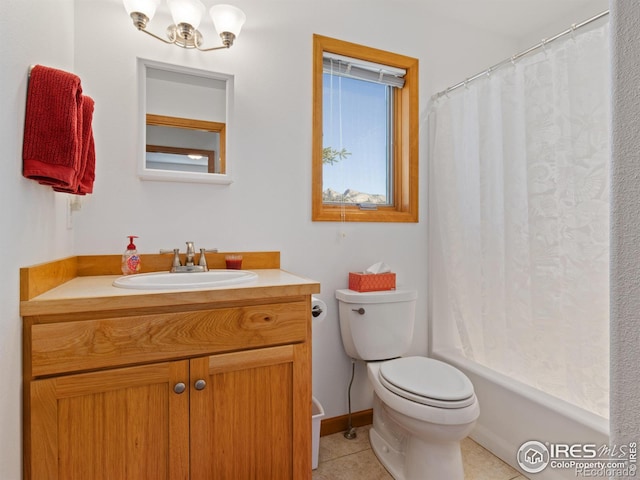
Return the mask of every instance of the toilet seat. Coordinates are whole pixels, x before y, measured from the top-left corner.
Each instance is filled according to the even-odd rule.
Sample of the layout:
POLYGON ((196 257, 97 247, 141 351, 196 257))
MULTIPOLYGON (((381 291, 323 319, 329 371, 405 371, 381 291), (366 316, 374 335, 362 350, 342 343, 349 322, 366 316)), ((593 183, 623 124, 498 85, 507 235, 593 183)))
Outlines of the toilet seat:
POLYGON ((448 364, 430 358, 414 356, 415 357, 403 357, 381 363, 378 376, 383 386, 392 392, 406 399, 425 405, 447 409, 463 408, 470 405, 475 401, 475 397, 472 383, 462 372, 448 364))

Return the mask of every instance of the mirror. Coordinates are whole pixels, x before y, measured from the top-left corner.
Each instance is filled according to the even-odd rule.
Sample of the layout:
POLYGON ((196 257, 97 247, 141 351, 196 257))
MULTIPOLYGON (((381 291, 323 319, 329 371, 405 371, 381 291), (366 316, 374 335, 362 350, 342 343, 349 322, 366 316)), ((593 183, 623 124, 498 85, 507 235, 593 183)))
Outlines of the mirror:
POLYGON ((222 122, 216 122, 165 116, 147 113, 146 118, 146 151, 145 160, 147 169, 187 171, 195 172, 224 174, 226 170, 226 124, 222 122))
POLYGON ((230 75, 162 63, 139 58, 139 79, 141 148, 138 171, 139 177, 144 180, 150 180, 228 184, 232 182, 229 168, 227 144, 234 78, 230 75))

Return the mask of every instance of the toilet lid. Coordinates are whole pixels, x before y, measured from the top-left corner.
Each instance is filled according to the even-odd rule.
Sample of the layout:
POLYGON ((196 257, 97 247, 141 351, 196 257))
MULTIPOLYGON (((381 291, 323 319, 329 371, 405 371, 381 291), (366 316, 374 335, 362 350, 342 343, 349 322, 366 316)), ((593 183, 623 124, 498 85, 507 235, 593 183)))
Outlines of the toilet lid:
POLYGON ((383 362, 380 367, 379 374, 380 381, 386 388, 403 397, 422 404, 443 408, 462 408, 472 404, 475 400, 473 386, 470 380, 460 371, 452 366, 434 359, 423 357, 405 357, 383 362))

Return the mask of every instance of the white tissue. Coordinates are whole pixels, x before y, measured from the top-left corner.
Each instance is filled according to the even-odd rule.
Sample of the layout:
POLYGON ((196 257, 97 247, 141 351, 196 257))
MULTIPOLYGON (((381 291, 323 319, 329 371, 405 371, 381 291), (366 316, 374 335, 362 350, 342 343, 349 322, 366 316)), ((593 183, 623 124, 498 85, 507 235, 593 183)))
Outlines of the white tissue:
POLYGON ((312 302, 311 306, 312 316, 312 320, 314 323, 318 323, 322 321, 326 318, 327 314, 327 307, 326 303, 316 296, 312 296, 312 302))
POLYGON ((379 262, 372 265, 365 270, 365 273, 377 274, 390 272, 391 270, 389 266, 383 262, 379 262))

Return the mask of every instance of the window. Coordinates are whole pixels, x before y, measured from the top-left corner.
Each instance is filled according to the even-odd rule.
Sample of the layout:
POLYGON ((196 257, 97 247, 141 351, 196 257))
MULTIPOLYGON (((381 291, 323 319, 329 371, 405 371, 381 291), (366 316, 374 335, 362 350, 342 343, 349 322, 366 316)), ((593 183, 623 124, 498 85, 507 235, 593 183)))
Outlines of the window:
POLYGON ((321 221, 418 222, 418 59, 407 57, 314 34, 312 220, 321 221))

